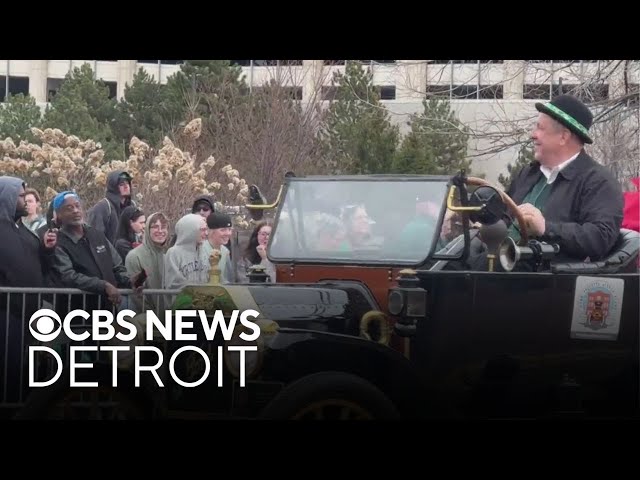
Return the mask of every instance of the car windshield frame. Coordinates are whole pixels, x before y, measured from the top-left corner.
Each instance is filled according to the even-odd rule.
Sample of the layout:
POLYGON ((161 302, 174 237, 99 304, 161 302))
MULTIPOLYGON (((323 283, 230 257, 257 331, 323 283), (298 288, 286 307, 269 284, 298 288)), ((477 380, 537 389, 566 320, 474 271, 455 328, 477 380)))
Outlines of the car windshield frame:
MULTIPOLYGON (((287 178, 283 187, 282 198, 277 207, 273 229, 267 249, 268 259, 273 263, 342 265, 395 266, 410 268, 416 268, 425 264, 435 253, 447 207, 447 196, 451 183, 451 177, 440 175, 390 175, 318 176, 296 177, 287 178), (308 245, 306 237, 309 233, 304 226, 304 220, 295 212, 298 208, 306 214, 316 207, 307 200, 305 205, 302 192, 296 199, 296 194, 304 184, 312 184, 320 182, 347 183, 351 182, 372 183, 433 184, 434 194, 434 202, 439 210, 435 219, 433 236, 424 245, 424 249, 420 249, 420 254, 410 258, 389 258, 389 250, 379 249, 382 258, 377 259, 358 254, 367 249, 354 253, 326 256, 317 256, 309 254, 309 247, 305 248, 306 254, 302 256, 302 245, 308 245), (282 255, 279 247, 273 248, 283 234, 283 212, 291 212, 292 226, 287 226, 293 231, 290 239, 297 244, 288 250, 295 256, 282 255)), ((380 218, 373 218, 375 223, 380 222, 380 218)))

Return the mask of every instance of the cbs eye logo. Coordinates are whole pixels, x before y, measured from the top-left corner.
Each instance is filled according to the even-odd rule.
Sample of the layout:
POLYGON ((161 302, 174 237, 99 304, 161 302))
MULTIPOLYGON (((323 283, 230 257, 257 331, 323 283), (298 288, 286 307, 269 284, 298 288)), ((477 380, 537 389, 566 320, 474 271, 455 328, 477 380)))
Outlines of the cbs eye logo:
POLYGON ((32 315, 29 321, 29 329, 33 337, 40 342, 50 342, 56 338, 62 328, 62 322, 59 316, 55 311, 48 309, 40 309, 32 315))

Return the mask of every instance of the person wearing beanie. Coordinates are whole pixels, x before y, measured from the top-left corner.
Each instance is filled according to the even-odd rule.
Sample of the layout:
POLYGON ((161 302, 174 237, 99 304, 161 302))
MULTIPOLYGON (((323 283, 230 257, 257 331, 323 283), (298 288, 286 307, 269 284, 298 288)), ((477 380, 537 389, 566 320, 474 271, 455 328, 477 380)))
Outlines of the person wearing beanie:
POLYGON ((234 269, 231 261, 229 249, 225 246, 229 241, 233 231, 232 221, 230 216, 226 214, 218 212, 213 212, 207 218, 207 226, 209 230, 207 238, 202 247, 202 251, 203 261, 206 262, 207 268, 210 269, 210 265, 208 260, 211 254, 214 250, 218 250, 221 256, 218 264, 220 271, 220 280, 222 284, 235 283, 234 269))

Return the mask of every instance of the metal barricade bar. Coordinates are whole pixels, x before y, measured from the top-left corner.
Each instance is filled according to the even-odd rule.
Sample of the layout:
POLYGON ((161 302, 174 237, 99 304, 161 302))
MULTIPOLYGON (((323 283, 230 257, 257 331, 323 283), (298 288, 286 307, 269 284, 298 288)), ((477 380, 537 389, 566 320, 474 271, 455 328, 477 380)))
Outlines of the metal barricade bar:
MULTIPOLYGON (((4 333, 4 339, 0 343, 3 348, 2 356, 1 380, 2 391, 0 397, 0 412, 5 409, 18 408, 22 406, 28 393, 26 378, 27 373, 28 346, 39 344, 32 336, 25 333, 29 327, 30 317, 38 309, 49 308, 56 312, 66 303, 66 314, 72 311, 74 302, 81 298, 82 309, 86 311, 88 306, 97 305, 97 309, 103 309, 104 295, 96 294, 73 288, 40 288, 0 287, 0 306, 4 306, 4 315, 0 314, 0 319, 4 317, 5 327, 0 329, 0 334, 4 333), (68 300, 63 303, 65 294, 68 300)), ((146 312, 148 306, 162 306, 165 300, 178 294, 180 290, 147 289, 137 294, 133 289, 118 289, 123 299, 122 305, 138 314, 146 312), (138 301, 131 301, 134 297, 138 301)), ((33 365, 34 377, 40 381, 44 378, 51 378, 56 362, 50 358, 48 362, 37 359, 33 365)), ((63 361, 68 361, 70 353, 70 343, 66 337, 62 341, 52 346, 58 347, 59 353, 66 352, 67 356, 63 361)), ((73 330, 85 330, 91 327, 91 320, 87 319, 71 326, 73 330)), ((111 311, 114 315, 123 308, 112 305, 111 311)), ((59 315, 61 322, 65 316, 59 315)), ((168 302, 163 308, 169 308, 168 302)))

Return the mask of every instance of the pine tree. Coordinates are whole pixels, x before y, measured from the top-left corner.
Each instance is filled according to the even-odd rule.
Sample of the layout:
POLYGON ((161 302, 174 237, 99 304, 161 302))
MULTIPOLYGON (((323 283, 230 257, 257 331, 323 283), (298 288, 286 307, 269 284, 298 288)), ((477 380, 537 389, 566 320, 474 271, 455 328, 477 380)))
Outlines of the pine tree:
POLYGON ((388 112, 381 103, 378 89, 373 86, 373 77, 371 71, 354 62, 347 62, 344 74, 336 73, 334 79, 337 89, 335 99, 331 104, 321 133, 326 151, 336 173, 363 174, 386 173, 390 171, 398 141, 399 129, 390 122, 388 112))
POLYGON ((89 64, 85 64, 79 68, 75 68, 65 78, 60 88, 45 111, 43 123, 44 128, 57 128, 69 135, 75 135, 82 139, 91 139, 101 143, 107 160, 123 159, 125 155, 124 146, 114 135, 111 127, 115 119, 115 99, 109 98, 109 87, 101 80, 94 80, 94 74, 89 64))
POLYGON ((33 127, 40 127, 42 120, 42 112, 40 108, 36 103, 34 98, 28 95, 19 94, 17 95, 10 95, 8 99, 0 108, 0 141, 10 136, 16 145, 21 141, 34 142, 35 138, 31 133, 30 129, 33 127))
POLYGON ((158 147, 163 138, 166 127, 164 123, 164 116, 166 109, 166 90, 148 74, 142 68, 134 76, 132 84, 125 87, 124 98, 116 105, 116 117, 113 127, 114 135, 127 146, 131 138, 135 136, 154 147, 158 147))
POLYGON ((500 174, 498 180, 501 185, 506 189, 508 189, 514 177, 525 167, 535 160, 534 154, 532 148, 527 144, 523 144, 520 149, 515 164, 508 163, 507 167, 508 175, 504 175, 500 174))
POLYGON ((424 109, 422 113, 411 118, 411 130, 404 139, 401 147, 394 160, 393 167, 395 173, 446 175, 454 175, 462 169, 469 173, 471 162, 467 157, 467 152, 469 136, 466 127, 460 122, 455 113, 451 111, 448 100, 434 98, 422 101, 424 109))
POLYGON ((242 76, 242 70, 240 66, 230 64, 230 60, 189 60, 182 64, 180 70, 168 79, 166 89, 166 95, 167 107, 164 114, 166 123, 174 126, 185 119, 199 117, 205 119, 215 113, 223 106, 235 100, 238 95, 249 91, 242 76))

